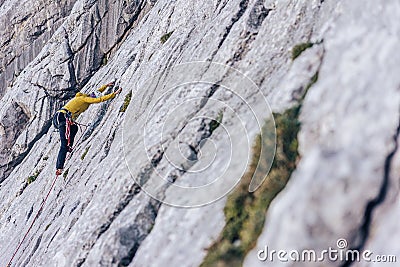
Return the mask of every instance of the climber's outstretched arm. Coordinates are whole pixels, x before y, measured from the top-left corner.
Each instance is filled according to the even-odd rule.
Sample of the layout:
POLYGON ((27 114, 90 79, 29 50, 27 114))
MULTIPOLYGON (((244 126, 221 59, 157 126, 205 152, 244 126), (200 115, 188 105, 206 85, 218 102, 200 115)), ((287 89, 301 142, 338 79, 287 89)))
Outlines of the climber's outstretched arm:
MULTIPOLYGON (((114 92, 107 95, 96 98, 95 98, 88 96, 83 98, 84 102, 92 104, 94 103, 98 103, 106 101, 112 99, 122 91, 122 90, 120 87, 118 90, 114 92)), ((113 84, 105 84, 107 85, 103 85, 98 91, 102 92, 109 86, 113 84)))
POLYGON ((84 102, 92 104, 94 103, 98 103, 106 101, 114 98, 117 95, 114 93, 110 93, 110 94, 96 98, 88 96, 84 97, 83 100, 84 102))

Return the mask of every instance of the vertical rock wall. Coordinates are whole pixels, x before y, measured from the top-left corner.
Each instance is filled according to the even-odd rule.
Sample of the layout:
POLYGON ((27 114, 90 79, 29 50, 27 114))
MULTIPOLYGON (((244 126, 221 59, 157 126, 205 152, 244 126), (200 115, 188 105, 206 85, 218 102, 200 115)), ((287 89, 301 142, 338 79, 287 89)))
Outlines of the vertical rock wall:
MULTIPOLYGON (((244 266, 277 265, 281 262, 260 262, 257 257, 258 251, 268 245, 273 249, 319 249, 335 245, 337 238, 346 238, 351 249, 371 248, 378 253, 398 253, 396 222, 398 191, 396 179, 399 104, 398 51, 400 32, 396 18, 400 12, 399 4, 394 0, 371 3, 364 1, 276 1, 268 0, 160 1, 128 1, 82 0, 58 2, 1 0, 0 135, 0 265, 6 265, 35 215, 54 178, 55 162, 59 147, 58 134, 51 126, 51 116, 78 91, 89 92, 114 79, 123 90, 120 96, 109 102, 91 106, 78 120, 90 125, 78 134, 82 137, 33 227, 14 259, 13 266, 199 266, 207 254, 207 248, 217 241, 225 224, 224 210, 226 196, 206 206, 186 209, 164 204, 151 197, 144 190, 153 189, 158 199, 187 202, 204 199, 175 193, 173 185, 196 186, 212 182, 228 161, 231 178, 240 177, 251 155, 251 145, 259 130, 253 113, 262 114, 261 121, 269 117, 262 94, 266 97, 273 112, 280 113, 301 102, 299 145, 300 160, 287 186, 273 202, 266 216, 266 223, 254 248, 243 258, 244 266), (169 88, 176 79, 184 80, 200 73, 205 77, 217 77, 218 83, 169 88), (190 173, 201 168, 200 159, 215 148, 217 152, 212 165, 203 172, 190 173), (225 129, 229 129, 234 144, 241 147, 232 155, 225 129), (169 157, 177 154, 178 149, 187 157, 172 165, 169 157), (292 58, 292 50, 300 44, 311 46, 292 58), (189 64, 176 71, 177 64, 203 61, 200 69, 189 64), (216 62, 233 68, 214 71, 211 62, 216 62), (166 123, 162 123, 174 109, 182 104, 182 108, 166 123), (239 85, 235 96, 222 84, 239 85), (165 184, 154 183, 161 174, 166 177, 165 184), (239 73, 255 82, 248 85, 239 73), (128 106, 124 112, 119 112, 122 105, 128 106), (130 104, 126 97, 132 92, 130 104)), ((341 262, 324 262, 328 265, 340 266, 341 262)))

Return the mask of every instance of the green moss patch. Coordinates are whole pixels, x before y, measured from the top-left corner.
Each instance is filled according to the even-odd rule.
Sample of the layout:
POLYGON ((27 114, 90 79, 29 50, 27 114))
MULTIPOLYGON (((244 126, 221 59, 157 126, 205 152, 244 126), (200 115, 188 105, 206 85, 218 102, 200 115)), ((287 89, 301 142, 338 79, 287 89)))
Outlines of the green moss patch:
POLYGON ((219 111, 217 117, 210 122, 209 127, 210 134, 212 134, 220 125, 222 121, 223 117, 223 111, 221 111, 223 110, 219 111))
POLYGON ((103 60, 102 58, 101 66, 103 66, 107 65, 108 61, 107 55, 104 55, 103 60))
POLYGON ((306 43, 302 43, 295 45, 292 49, 292 57, 291 55, 292 60, 294 60, 299 56, 300 56, 302 52, 303 52, 307 49, 313 46, 314 44, 315 43, 308 42, 306 43))
POLYGON ((30 176, 26 179, 26 182, 28 185, 35 181, 40 174, 42 170, 40 169, 41 170, 36 170, 34 174, 30 176))
POLYGON ((47 231, 51 225, 51 223, 47 225, 46 226, 44 230, 45 231, 47 231))
MULTIPOLYGON (((201 266, 241 266, 245 256, 256 244, 257 239, 263 229, 266 212, 271 202, 275 197, 285 186, 292 172, 295 168, 298 156, 297 147, 297 134, 300 128, 300 124, 298 118, 300 106, 297 106, 288 110, 284 114, 274 114, 277 130, 277 150, 271 170, 267 178, 255 192, 251 193, 248 190, 250 182, 257 168, 257 164, 268 165, 269 160, 260 158, 262 146, 269 147, 271 145, 261 142, 270 142, 271 139, 262 137, 261 134, 257 136, 253 148, 253 157, 248 171, 242 178, 239 185, 228 197, 224 211, 226 219, 226 224, 219 238, 208 250, 208 254, 201 266)), ((266 175, 261 172, 255 175, 266 175)), ((266 131, 262 131, 262 135, 267 134, 266 131)))
POLYGON ((86 147, 86 148, 82 155, 81 156, 81 160, 85 160, 84 159, 86 156, 90 148, 90 146, 86 147))
POLYGON ((120 109, 120 112, 125 112, 127 109, 131 101, 132 97, 132 91, 130 91, 125 97, 123 104, 120 109))
POLYGON ((163 35, 160 39, 161 43, 163 44, 170 38, 174 31, 170 31, 172 32, 169 32, 163 35))
POLYGON ((303 100, 308 91, 318 80, 318 78, 319 72, 316 72, 312 77, 310 80, 310 81, 306 87, 305 89, 305 93, 303 95, 302 100, 303 100))
POLYGON ((63 177, 65 181, 67 177, 69 172, 69 168, 65 170, 63 174, 63 177))
POLYGON ((260 134, 256 137, 253 148, 253 156, 248 170, 242 178, 239 184, 235 189, 228 197, 226 205, 224 209, 226 224, 222 232, 216 242, 208 248, 208 253, 201 266, 204 267, 214 266, 223 267, 230 267, 241 266, 246 255, 251 249, 255 247, 257 240, 263 229, 267 210, 271 202, 286 185, 299 160, 297 136, 301 125, 299 120, 298 120, 303 100, 309 89, 318 79, 318 71, 310 80, 298 104, 281 114, 274 114, 276 130, 276 152, 271 169, 265 180, 255 192, 250 193, 248 190, 252 178, 258 181, 263 181, 265 172, 268 171, 270 160, 264 155, 269 155, 265 150, 270 149, 275 139, 270 137, 270 129, 271 121, 266 121, 260 134), (258 167, 262 170, 258 172, 258 167))

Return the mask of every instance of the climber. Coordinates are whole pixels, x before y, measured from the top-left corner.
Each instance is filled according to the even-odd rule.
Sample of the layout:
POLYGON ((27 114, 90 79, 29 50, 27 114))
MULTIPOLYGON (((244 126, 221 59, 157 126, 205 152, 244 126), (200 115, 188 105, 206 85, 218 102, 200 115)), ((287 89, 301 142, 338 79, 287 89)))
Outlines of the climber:
POLYGON ((62 175, 64 165, 66 157, 67 152, 72 152, 72 149, 75 136, 78 130, 78 126, 74 122, 80 114, 87 110, 90 104, 98 103, 106 101, 112 99, 121 92, 121 88, 114 92, 103 96, 102 94, 109 86, 113 86, 113 83, 109 83, 102 86, 97 90, 93 92, 89 95, 79 92, 66 105, 56 112, 53 118, 53 124, 56 129, 59 129, 60 134, 61 146, 58 155, 56 166, 56 175, 62 175))

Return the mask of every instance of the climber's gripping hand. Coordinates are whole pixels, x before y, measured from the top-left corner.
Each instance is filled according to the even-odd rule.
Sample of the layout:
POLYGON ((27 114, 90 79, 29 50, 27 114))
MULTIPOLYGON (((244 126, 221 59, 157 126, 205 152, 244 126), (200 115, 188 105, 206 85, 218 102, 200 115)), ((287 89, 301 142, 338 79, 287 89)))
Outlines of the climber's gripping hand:
POLYGON ((122 88, 118 88, 114 93, 116 95, 120 94, 122 90, 122 88))

